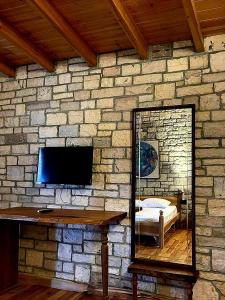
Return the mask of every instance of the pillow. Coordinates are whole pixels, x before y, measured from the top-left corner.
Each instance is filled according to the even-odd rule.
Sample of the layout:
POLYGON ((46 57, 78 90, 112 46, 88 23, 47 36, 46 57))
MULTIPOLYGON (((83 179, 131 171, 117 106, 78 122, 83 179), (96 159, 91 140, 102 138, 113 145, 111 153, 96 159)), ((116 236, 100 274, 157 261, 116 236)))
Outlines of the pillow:
POLYGON ((141 200, 136 199, 135 202, 135 207, 142 207, 142 205, 143 201, 141 200))
POLYGON ((143 208, 147 207, 152 208, 164 208, 168 207, 171 203, 171 202, 165 199, 161 198, 148 198, 142 201, 142 206, 143 208))

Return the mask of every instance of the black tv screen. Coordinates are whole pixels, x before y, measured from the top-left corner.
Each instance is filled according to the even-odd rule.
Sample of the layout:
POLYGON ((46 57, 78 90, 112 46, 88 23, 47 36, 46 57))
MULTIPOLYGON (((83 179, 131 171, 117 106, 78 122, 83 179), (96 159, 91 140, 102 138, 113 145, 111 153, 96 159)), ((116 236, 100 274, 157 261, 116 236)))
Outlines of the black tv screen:
POLYGON ((93 151, 93 146, 84 146, 82 147, 45 147, 39 149, 38 168, 37 181, 38 183, 59 184, 89 185, 92 183, 92 173, 93 151))

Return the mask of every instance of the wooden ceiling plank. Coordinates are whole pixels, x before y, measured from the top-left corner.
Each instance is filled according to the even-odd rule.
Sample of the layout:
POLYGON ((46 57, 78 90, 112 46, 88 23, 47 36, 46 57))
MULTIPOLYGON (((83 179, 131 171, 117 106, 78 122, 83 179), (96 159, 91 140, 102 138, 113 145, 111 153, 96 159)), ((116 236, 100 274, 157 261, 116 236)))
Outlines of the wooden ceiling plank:
POLYGON ((15 77, 16 74, 15 69, 7 64, 1 59, 0 62, 0 72, 1 72, 11 77, 15 77))
POLYGON ((195 50, 198 52, 203 52, 204 50, 204 43, 203 36, 201 31, 199 22, 198 20, 194 2, 193 0, 182 0, 183 5, 185 13, 189 26, 190 30, 192 34, 193 41, 195 46, 195 50))
POLYGON ((77 53, 85 59, 90 66, 95 66, 97 63, 97 57, 93 50, 89 47, 89 46, 82 38, 72 27, 66 20, 57 10, 51 3, 46 0, 27 0, 28 3, 33 6, 35 5, 41 12, 53 25, 64 37, 76 51, 77 53))
POLYGON ((148 56, 148 46, 146 41, 144 37, 135 23, 131 15, 129 14, 121 0, 108 0, 109 3, 117 19, 122 27, 124 31, 127 35, 130 41, 139 54, 141 58, 146 59, 148 56))
POLYGON ((10 40, 11 42, 26 52, 29 56, 31 58, 36 62, 43 66, 46 69, 51 72, 54 70, 54 65, 52 61, 39 49, 38 49, 34 46, 32 42, 31 42, 27 39, 19 32, 9 24, 2 20, 1 16, 0 18, 0 33, 4 35, 6 39, 10 40))

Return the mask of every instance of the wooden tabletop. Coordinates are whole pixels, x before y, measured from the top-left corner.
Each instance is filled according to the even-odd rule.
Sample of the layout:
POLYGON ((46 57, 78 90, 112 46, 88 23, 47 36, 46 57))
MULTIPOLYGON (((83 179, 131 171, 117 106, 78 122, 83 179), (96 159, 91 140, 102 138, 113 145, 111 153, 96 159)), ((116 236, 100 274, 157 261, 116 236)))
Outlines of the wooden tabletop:
POLYGON ((88 210, 63 209, 54 209, 50 212, 38 213, 38 208, 34 208, 16 207, 18 208, 0 209, 0 219, 7 220, 23 221, 32 222, 50 223, 55 224, 72 224, 93 225, 97 225, 101 226, 109 224, 113 222, 119 221, 126 217, 127 213, 125 212, 110 211, 88 210))
POLYGON ((183 279, 184 280, 188 281, 195 282, 198 276, 198 271, 191 270, 187 270, 181 267, 172 268, 154 265, 149 264, 135 263, 131 263, 128 268, 129 272, 139 274, 146 275, 150 275, 155 277, 159 277, 167 279, 167 278, 171 279, 172 278, 177 278, 181 280, 183 279))

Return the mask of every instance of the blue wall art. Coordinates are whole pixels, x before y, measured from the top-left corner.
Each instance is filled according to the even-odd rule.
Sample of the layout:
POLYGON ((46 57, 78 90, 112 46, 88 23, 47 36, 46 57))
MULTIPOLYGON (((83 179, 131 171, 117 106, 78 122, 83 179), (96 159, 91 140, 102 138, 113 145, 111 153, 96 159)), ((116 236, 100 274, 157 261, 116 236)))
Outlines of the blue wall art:
POLYGON ((137 177, 146 178, 159 178, 159 156, 158 145, 158 141, 154 140, 155 141, 139 141, 141 142, 136 145, 136 158, 137 156, 136 163, 136 175, 137 177))

